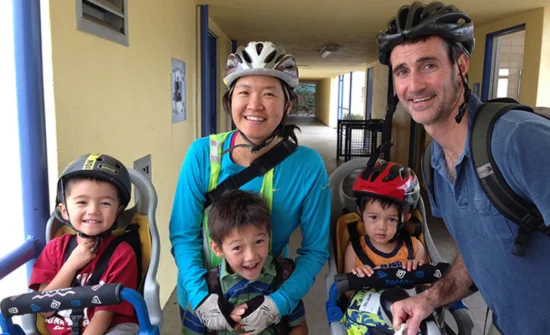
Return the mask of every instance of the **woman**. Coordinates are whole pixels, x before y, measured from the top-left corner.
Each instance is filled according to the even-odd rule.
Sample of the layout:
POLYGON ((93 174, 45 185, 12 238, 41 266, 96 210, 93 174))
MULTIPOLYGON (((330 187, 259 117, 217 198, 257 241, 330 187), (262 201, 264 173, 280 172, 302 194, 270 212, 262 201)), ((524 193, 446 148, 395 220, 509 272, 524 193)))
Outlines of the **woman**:
MULTIPOLYGON (((294 57, 270 42, 252 42, 230 55, 224 73, 224 82, 229 90, 224 96, 224 108, 231 116, 237 130, 196 140, 189 148, 182 167, 176 191, 170 223, 171 250, 179 270, 178 283, 178 300, 181 308, 185 309, 188 303, 204 323, 208 317, 214 318, 222 313, 227 320, 229 312, 218 305, 217 296, 209 293, 204 276, 206 272, 202 258, 202 230, 207 193, 217 184, 247 168, 253 160, 265 154, 283 138, 289 138, 297 143, 293 125, 286 125, 285 121, 290 111, 296 106, 297 98, 293 90, 298 85, 298 70, 294 57), (211 158, 211 139, 221 143, 221 158, 219 162, 211 158)), ((300 299, 306 295, 329 255, 328 246, 330 207, 330 191, 327 174, 321 156, 310 148, 298 146, 295 151, 264 176, 255 178, 240 188, 259 193, 266 199, 272 210, 272 255, 282 255, 293 231, 300 225, 303 238, 296 262, 296 267, 290 278, 277 291, 265 298, 260 308, 267 313, 254 313, 240 321, 243 310, 236 310, 232 316, 234 320, 243 324, 244 328, 259 331, 292 311, 300 299)), ((219 329, 228 329, 228 323, 222 322, 219 329)))

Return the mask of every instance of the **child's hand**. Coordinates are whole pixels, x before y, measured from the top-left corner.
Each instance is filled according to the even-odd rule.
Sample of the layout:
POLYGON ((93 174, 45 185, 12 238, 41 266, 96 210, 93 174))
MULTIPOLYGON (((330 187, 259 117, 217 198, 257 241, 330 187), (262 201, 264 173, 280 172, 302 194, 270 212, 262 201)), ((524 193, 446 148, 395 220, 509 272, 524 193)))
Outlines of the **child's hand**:
POLYGON ((233 310, 230 315, 231 319, 232 319, 236 322, 239 323, 238 327, 235 330, 243 328, 241 327, 240 323, 242 316, 245 312, 248 307, 246 303, 243 303, 243 304, 235 306, 233 310))
POLYGON ((368 276, 368 277, 372 276, 374 272, 373 268, 368 265, 362 265, 358 267, 352 269, 351 272, 359 277, 361 277, 368 276))
POLYGON ((97 242, 95 238, 83 238, 77 235, 78 244, 69 257, 64 265, 69 267, 76 272, 77 271, 82 268, 97 256, 97 254, 91 251, 97 242))
POLYGON ((403 266, 403 269, 406 269, 407 271, 416 270, 417 268, 417 266, 421 266, 424 264, 423 260, 418 260, 414 259, 416 260, 407 260, 403 266))

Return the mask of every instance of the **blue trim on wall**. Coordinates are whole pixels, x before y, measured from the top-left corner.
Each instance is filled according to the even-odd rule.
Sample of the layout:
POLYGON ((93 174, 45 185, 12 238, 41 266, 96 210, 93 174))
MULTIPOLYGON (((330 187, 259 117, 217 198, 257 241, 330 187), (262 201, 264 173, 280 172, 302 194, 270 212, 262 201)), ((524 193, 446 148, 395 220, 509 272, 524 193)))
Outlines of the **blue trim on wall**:
POLYGON ((511 33, 523 30, 525 30, 526 24, 521 24, 511 27, 507 28, 487 34, 486 36, 485 49, 484 61, 482 82, 481 99, 483 101, 487 101, 489 96, 490 83, 491 79, 491 74, 494 38, 511 33))
POLYGON ((352 96, 352 84, 353 72, 350 72, 349 87, 349 96, 348 113, 348 120, 351 120, 352 96))
POLYGON ((231 52, 234 53, 236 52, 238 46, 237 44, 237 40, 231 40, 232 50, 231 52))
POLYGON ((36 237, 32 237, 27 239, 23 244, 0 259, 0 281, 9 274, 17 269, 22 265, 30 261, 37 256, 42 249, 39 248, 39 242, 36 237))
MULTIPOLYGON (((34 257, 42 250, 45 244, 45 231, 47 219, 49 218, 48 175, 46 138, 43 91, 40 7, 40 1, 13 1, 13 16, 16 84, 20 148, 22 189, 22 202, 25 234, 27 240, 37 239, 34 257)), ((27 265, 27 274, 30 275, 34 261, 29 261, 27 265)))
POLYGON ((344 119, 343 118, 343 111, 342 107, 343 103, 343 77, 344 76, 340 75, 338 77, 338 87, 337 114, 338 120, 344 119))
POLYGON ((209 51, 209 60, 210 70, 208 79, 209 83, 210 113, 210 122, 209 133, 213 134, 217 132, 217 71, 217 38, 213 35, 209 33, 208 35, 209 51))
POLYGON ((208 5, 200 5, 200 33, 201 55, 201 136, 204 137, 210 135, 210 114, 211 102, 209 86, 210 88, 210 67, 209 46, 209 42, 208 38, 209 34, 208 23, 208 5))
POLYGON ((372 110, 373 94, 373 79, 374 67, 371 67, 367 69, 367 78, 366 93, 365 91, 366 97, 366 105, 365 116, 365 120, 367 120, 371 119, 372 110))

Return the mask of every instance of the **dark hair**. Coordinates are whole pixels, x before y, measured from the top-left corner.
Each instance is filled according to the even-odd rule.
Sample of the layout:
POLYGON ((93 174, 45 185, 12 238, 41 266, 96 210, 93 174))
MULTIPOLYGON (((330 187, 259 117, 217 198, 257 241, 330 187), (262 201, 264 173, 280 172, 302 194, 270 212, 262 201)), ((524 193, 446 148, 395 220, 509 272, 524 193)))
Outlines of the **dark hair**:
MULTIPOLYGON (((295 131, 296 129, 300 130, 300 128, 293 124, 285 124, 287 116, 291 114, 296 112, 298 108, 298 98, 296 94, 292 88, 288 84, 282 80, 277 78, 280 82, 285 93, 285 112, 280 123, 275 131, 278 136, 285 138, 290 137, 298 145, 298 140, 295 131), (292 108, 289 113, 286 113, 287 106, 292 102, 292 108)), ((232 118, 231 107, 231 100, 235 85, 237 81, 235 81, 232 86, 223 96, 223 107, 226 113, 232 118)))
POLYGON ((114 184, 107 181, 103 179, 91 177, 80 176, 76 175, 78 176, 73 176, 68 178, 64 180, 64 182, 63 186, 65 194, 69 195, 72 189, 76 183, 81 181, 88 180, 93 181, 97 183, 101 182, 110 184, 115 188, 117 196, 117 200, 121 203, 121 193, 118 187, 114 184))
POLYGON ((235 229, 241 231, 251 226, 254 226, 260 229, 266 229, 269 235, 271 234, 271 220, 270 211, 264 200, 259 196, 250 192, 239 190, 226 191, 219 200, 213 202, 209 210, 208 217, 208 223, 211 239, 220 246, 225 238, 235 229))
POLYGON ((379 202, 381 206, 385 211, 389 207, 395 207, 398 211, 401 210, 403 215, 407 215, 409 210, 409 206, 387 198, 373 195, 369 195, 357 198, 357 205, 359 206, 360 212, 361 217, 366 206, 366 205, 372 203, 379 202))
MULTIPOLYGON (((448 57, 450 64, 453 65, 457 62, 456 61, 460 55, 466 53, 454 42, 449 40, 442 37, 445 43, 448 57)), ((421 36, 409 39, 400 44, 401 45, 414 44, 420 42, 424 42, 433 37, 439 35, 431 35, 427 36, 421 36)), ((392 66, 390 58, 389 64, 391 69, 392 66)))

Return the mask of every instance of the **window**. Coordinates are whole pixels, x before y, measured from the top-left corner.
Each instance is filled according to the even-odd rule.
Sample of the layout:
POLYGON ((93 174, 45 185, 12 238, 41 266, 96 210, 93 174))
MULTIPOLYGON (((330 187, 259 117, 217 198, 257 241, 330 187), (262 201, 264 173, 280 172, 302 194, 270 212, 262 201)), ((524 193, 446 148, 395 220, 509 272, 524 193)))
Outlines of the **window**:
POLYGON ((76 0, 77 18, 77 29, 120 44, 127 46, 129 45, 128 36, 128 25, 127 0, 76 0))
POLYGON ((508 85, 509 73, 509 69, 500 68, 498 74, 497 94, 497 98, 500 98, 507 97, 508 93, 508 85))

